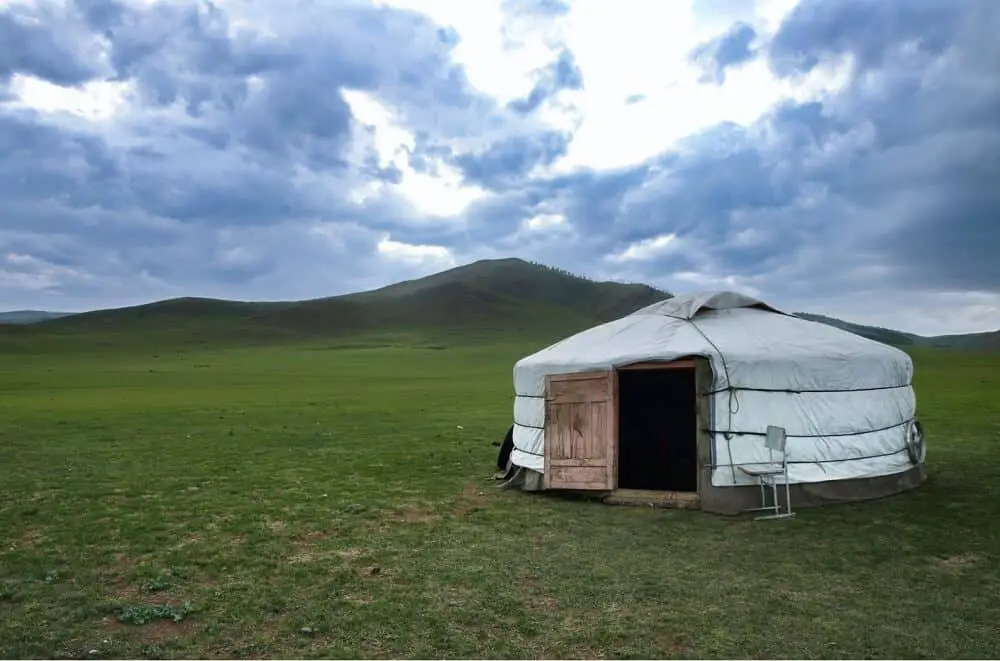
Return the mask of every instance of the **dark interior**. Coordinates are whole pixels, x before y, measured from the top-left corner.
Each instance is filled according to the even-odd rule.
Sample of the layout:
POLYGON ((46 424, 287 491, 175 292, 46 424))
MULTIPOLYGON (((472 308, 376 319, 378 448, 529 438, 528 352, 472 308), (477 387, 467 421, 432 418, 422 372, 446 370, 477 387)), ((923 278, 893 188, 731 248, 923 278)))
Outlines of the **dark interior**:
POLYGON ((618 488, 666 491, 697 491, 697 445, 695 382, 693 369, 641 369, 620 371, 618 404, 619 426, 619 455, 618 488))

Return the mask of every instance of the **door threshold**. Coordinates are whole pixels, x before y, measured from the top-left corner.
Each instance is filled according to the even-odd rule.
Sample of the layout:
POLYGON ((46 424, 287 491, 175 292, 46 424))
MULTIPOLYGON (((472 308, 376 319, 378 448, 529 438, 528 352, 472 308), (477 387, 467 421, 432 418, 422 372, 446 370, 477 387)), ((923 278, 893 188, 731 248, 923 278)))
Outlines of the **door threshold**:
POLYGON ((700 509, 700 496, 697 492, 679 491, 660 491, 636 489, 615 489, 608 495, 604 497, 603 502, 614 505, 625 505, 688 509, 700 509))

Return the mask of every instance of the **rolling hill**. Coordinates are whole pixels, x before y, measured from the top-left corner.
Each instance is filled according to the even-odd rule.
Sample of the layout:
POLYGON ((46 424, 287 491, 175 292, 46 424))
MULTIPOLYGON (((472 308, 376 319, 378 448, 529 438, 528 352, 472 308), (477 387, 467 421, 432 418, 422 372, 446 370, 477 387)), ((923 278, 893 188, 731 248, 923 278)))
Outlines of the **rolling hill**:
POLYGON ((913 347, 925 347, 981 351, 989 351, 1000 350, 1000 331, 968 334, 935 336, 923 336, 896 330, 857 324, 822 315, 806 313, 795 313, 796 315, 809 320, 826 324, 881 342, 902 348, 913 347))
POLYGON ((870 339, 900 347, 922 344, 932 339, 913 334, 895 330, 857 324, 822 315, 800 312, 795 314, 802 318, 836 327, 870 339))
POLYGON ((943 348, 954 348, 975 351, 1000 351, 1000 331, 955 335, 948 335, 925 338, 923 344, 934 347, 943 348))
POLYGON ((239 340, 254 341, 403 334, 431 337, 468 338, 495 336, 555 337, 616 318, 670 295, 647 285, 599 282, 519 259, 484 260, 424 277, 369 291, 312 300, 285 302, 246 302, 199 298, 179 298, 130 307, 81 313, 39 322, 6 335, 54 337, 102 337, 104 343, 133 342, 146 338, 187 343, 239 340))
POLYGON ((14 310, 16 311, 0 312, 0 324, 32 324, 52 319, 68 316, 74 313, 33 310, 14 310))
MULTIPOLYGON (((595 281, 543 265, 512 258, 481 261, 369 291, 302 301, 276 302, 246 302, 199 298, 178 298, 136 306, 74 314, 27 311, 0 314, 0 341, 6 340, 8 350, 36 338, 85 339, 103 344, 248 342, 303 339, 411 336, 442 338, 528 337, 540 340, 553 339, 621 316, 671 295, 648 285, 595 281)), ((796 313, 805 319, 830 325, 901 348, 924 346, 976 350, 1000 350, 1000 332, 930 337, 889 329, 861 325, 817 314, 796 313)))

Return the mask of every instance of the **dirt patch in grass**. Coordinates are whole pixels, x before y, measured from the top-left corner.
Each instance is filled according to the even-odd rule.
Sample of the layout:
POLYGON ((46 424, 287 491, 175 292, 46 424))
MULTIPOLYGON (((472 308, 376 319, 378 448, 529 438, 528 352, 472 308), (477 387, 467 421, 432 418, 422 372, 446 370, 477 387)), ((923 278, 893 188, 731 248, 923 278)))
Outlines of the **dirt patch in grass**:
POLYGON ((464 487, 461 498, 455 504, 451 511, 454 516, 463 516, 478 510, 483 507, 487 499, 487 492, 475 484, 469 484, 464 487))
POLYGON ((355 594, 345 595, 343 598, 346 602, 354 606, 361 607, 367 606, 373 603, 374 599, 370 594, 364 593, 355 594))
POLYGON ((536 575, 523 575, 517 579, 517 588, 521 601, 533 610, 548 611, 557 607, 558 603, 556 599, 549 594, 543 584, 536 575))
POLYGON ((120 622, 116 616, 105 618, 103 628, 104 634, 110 638, 117 638, 130 641, 142 645, 162 645, 191 635, 196 629, 196 622, 189 618, 177 622, 171 619, 157 619, 138 625, 120 622))
POLYGON ((288 556, 287 560, 289 564, 306 564, 315 562, 321 559, 320 554, 312 552, 299 552, 288 556))
POLYGON ((123 553, 116 553, 107 567, 99 573, 99 580, 105 587, 104 593, 110 598, 117 601, 122 601, 134 598, 139 592, 139 586, 133 581, 137 563, 132 557, 123 553))
POLYGON ((524 592, 523 599, 524 603, 533 610, 545 612, 550 612, 558 606, 558 601, 552 596, 542 592, 532 590, 524 592))
POLYGON ((780 598, 790 604, 807 604, 811 602, 816 598, 815 595, 804 591, 781 588, 778 592, 780 598))
POLYGON ((43 489, 34 492, 25 499, 29 502, 35 503, 57 498, 64 492, 60 489, 43 489))
POLYGON ((481 488, 474 484, 468 484, 463 489, 460 495, 454 500, 442 502, 438 508, 427 502, 409 503, 390 511, 387 517, 391 522, 412 524, 429 523, 441 520, 447 517, 461 517, 482 508, 485 501, 486 493, 481 488))
POLYGON ((109 634, 120 636, 126 636, 144 644, 157 644, 167 642, 190 633, 196 624, 190 619, 184 619, 179 622, 169 619, 158 619, 139 625, 128 624, 118 621, 117 617, 111 617, 106 620, 104 630, 109 634))
POLYGON ((672 654, 685 654, 694 651, 694 647, 688 638, 682 635, 665 633, 653 636, 654 645, 661 650, 669 651, 672 654))
MULTIPOLYGON (((304 549, 290 554, 287 558, 288 564, 305 564, 318 563, 328 561, 335 559, 345 560, 344 556, 339 552, 335 550, 311 549, 304 549)), ((349 563, 345 562, 345 565, 349 563)))
POLYGON ((424 506, 418 505, 407 505, 394 511, 390 517, 391 520, 401 523, 428 523, 442 519, 440 514, 434 512, 424 506))
POLYGON ((267 529, 274 533, 279 533, 283 531, 286 527, 285 522, 280 520, 271 519, 268 517, 264 517, 263 524, 267 529))
POLYGON ((202 540, 202 536, 198 533, 194 533, 186 536, 170 548, 175 551, 197 543, 202 540))
POLYGON ((125 602, 137 598, 140 592, 138 587, 123 579, 109 585, 105 593, 108 598, 116 602, 125 602))
POLYGON ((442 590, 441 595, 445 604, 450 607, 474 603, 478 601, 479 595, 476 591, 469 588, 456 586, 447 586, 442 590))
POLYGON ((176 623, 172 620, 156 620, 140 626, 138 629, 140 639, 144 643, 160 643, 165 642, 186 634, 193 626, 193 622, 186 619, 176 623))
POLYGON ((307 534, 295 542, 292 546, 288 560, 289 564, 298 564, 318 562, 335 558, 339 559, 346 565, 371 553, 368 549, 354 547, 342 548, 334 548, 324 547, 324 543, 332 537, 332 533, 314 531, 307 534))
POLYGON ((304 564, 317 563, 340 557, 336 550, 318 548, 311 546, 299 547, 287 556, 287 562, 290 564, 304 564))
POLYGON ((318 530, 313 530, 295 539, 294 542, 299 545, 314 545, 330 538, 334 536, 335 531, 331 530, 326 531, 318 530))
POLYGON ((947 571, 958 572, 971 568, 980 562, 982 558, 979 554, 973 553, 964 553, 962 554, 955 554, 942 557, 936 559, 936 564, 942 569, 947 571))
POLYGON ((11 548, 22 550, 34 550, 46 540, 46 535, 42 529, 35 527, 28 527, 18 536, 14 538, 11 544, 11 548))

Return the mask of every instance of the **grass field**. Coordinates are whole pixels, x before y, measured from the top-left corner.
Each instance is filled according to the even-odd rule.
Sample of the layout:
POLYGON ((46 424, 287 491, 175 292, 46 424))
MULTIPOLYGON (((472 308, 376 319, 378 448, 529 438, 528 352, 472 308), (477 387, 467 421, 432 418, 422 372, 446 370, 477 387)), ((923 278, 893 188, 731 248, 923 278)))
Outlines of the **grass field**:
POLYGON ((511 419, 511 362, 532 345, 443 349, 279 347, 245 349, 2 355, 0 364, 0 657, 691 657, 998 657, 1000 647, 1000 355, 917 353, 919 411, 928 431, 930 481, 918 491, 882 501, 804 511, 792 522, 759 522, 679 511, 613 507, 499 490, 489 481, 498 442, 511 419))

